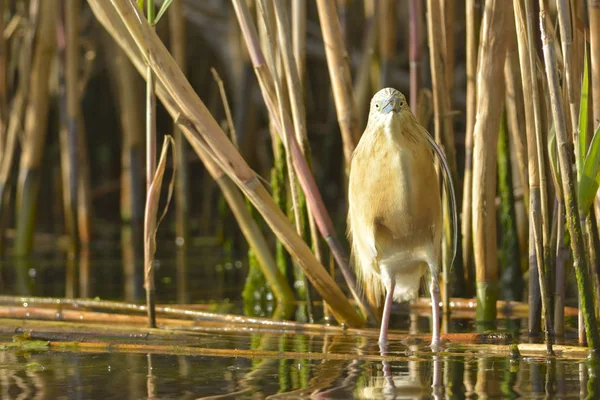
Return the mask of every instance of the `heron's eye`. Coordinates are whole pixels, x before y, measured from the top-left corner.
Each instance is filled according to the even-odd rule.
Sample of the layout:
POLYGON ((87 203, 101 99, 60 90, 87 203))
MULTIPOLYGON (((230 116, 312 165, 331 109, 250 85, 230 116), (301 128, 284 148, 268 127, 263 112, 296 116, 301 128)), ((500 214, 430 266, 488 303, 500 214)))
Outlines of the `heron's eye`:
POLYGON ((380 107, 379 103, 376 103, 375 106, 376 109, 379 109, 380 107))

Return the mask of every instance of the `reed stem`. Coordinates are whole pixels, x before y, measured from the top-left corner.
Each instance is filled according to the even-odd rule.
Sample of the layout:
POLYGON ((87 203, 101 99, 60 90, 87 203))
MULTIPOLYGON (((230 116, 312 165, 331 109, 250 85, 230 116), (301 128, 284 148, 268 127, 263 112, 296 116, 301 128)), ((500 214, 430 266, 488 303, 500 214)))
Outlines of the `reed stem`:
POLYGON ((486 2, 481 29, 481 39, 477 77, 477 114, 473 134, 474 141, 472 209, 473 239, 477 284, 477 299, 478 309, 477 320, 487 325, 495 321, 496 311, 493 306, 497 298, 498 272, 495 205, 497 163, 496 158, 497 141, 499 132, 504 97, 503 72, 506 47, 504 30, 513 21, 510 4, 503 0, 492 0, 486 2))
POLYGON ((31 251, 37 210, 42 158, 45 147, 49 106, 49 90, 50 64, 56 48, 56 27, 58 4, 56 0, 39 1, 39 22, 29 78, 29 87, 28 102, 25 114, 24 133, 22 143, 17 192, 16 229, 15 252, 16 256, 28 256, 31 251))
MULTIPOLYGON (((569 228, 580 301, 585 323, 586 334, 588 346, 595 351, 600 350, 600 342, 594 310, 592 289, 588 273, 588 264, 585 256, 582 230, 578 216, 578 204, 571 166, 569 150, 569 140, 562 103, 562 97, 560 92, 558 75, 552 37, 547 32, 545 22, 545 4, 540 0, 540 24, 548 84, 552 109, 552 115, 557 139, 558 153, 560 165, 563 191, 565 199, 567 222, 569 228)), ((540 278, 540 286, 542 293, 542 301, 544 302, 544 289, 543 285, 544 280, 540 278)), ((549 330, 549 321, 546 321, 546 329, 549 330)), ((543 308, 547 309, 543 302, 543 308)), ((547 331, 547 341, 549 339, 547 331)))
POLYGON ((352 154, 358 142, 361 135, 359 131, 356 106, 352 89, 352 81, 348 57, 337 11, 333 0, 316 0, 320 24, 323 35, 324 44, 328 68, 331 81, 338 120, 342 136, 344 155, 346 163, 346 172, 349 167, 352 154))
MULTIPOLYGON (((154 74, 149 64, 146 71, 146 193, 146 204, 150 203, 150 188, 156 172, 156 110, 155 79, 154 74)), ((152 328, 156 327, 155 300, 155 295, 154 266, 150 264, 151 261, 145 251, 144 270, 144 286, 146 293, 146 299, 148 318, 148 326, 152 328)), ((147 7, 147 17, 149 25, 154 31, 155 9, 155 0, 145 0, 147 7)), ((156 226, 156 215, 151 212, 149 221, 145 219, 144 226, 144 243, 146 243, 151 239, 147 236, 148 230, 148 226, 156 226)))
MULTIPOLYGON (((178 173, 175 179, 175 201, 177 245, 184 253, 187 248, 189 239, 188 214, 189 216, 189 180, 187 150, 185 139, 179 127, 175 125, 173 127, 178 164, 177 169, 178 173)), ((169 6, 168 14, 171 44, 171 50, 174 58, 184 74, 187 72, 186 31, 186 22, 183 11, 183 2, 180 0, 175 0, 169 6)))
POLYGON ((96 0, 88 0, 95 15, 117 41, 127 52, 138 69, 143 68, 142 56, 147 57, 145 61, 150 63, 159 78, 158 93, 168 112, 181 124, 184 134, 190 143, 206 150, 214 160, 243 191, 267 222, 273 231, 299 263, 316 289, 330 305, 338 321, 351 325, 362 325, 364 322, 352 307, 334 281, 319 263, 306 245, 297 235, 283 214, 277 207, 254 173, 236 150, 187 81, 156 35, 139 15, 139 11, 126 0, 111 0, 110 4, 96 0))
POLYGON ((472 205, 473 167, 473 134, 477 109, 477 57, 480 19, 477 12, 477 6, 478 0, 466 0, 465 4, 466 22, 466 119, 465 146, 465 167, 463 181, 462 224, 462 245, 463 265, 466 283, 466 293, 470 294, 474 293, 473 283, 475 282, 474 265, 472 218, 471 209, 472 205))

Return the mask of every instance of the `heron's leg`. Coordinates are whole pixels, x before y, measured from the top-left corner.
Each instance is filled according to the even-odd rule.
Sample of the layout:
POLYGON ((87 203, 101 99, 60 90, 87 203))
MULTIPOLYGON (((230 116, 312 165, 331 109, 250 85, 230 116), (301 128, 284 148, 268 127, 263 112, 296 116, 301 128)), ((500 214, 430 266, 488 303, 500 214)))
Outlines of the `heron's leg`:
POLYGON ((432 348, 437 348, 440 344, 440 330, 439 326, 440 322, 440 314, 439 310, 440 296, 440 292, 438 276, 432 267, 430 292, 431 296, 432 318, 433 322, 432 335, 432 339, 431 344, 432 348))
POLYGON ((386 344, 387 340, 388 328, 391 311, 393 301, 393 297, 395 286, 395 278, 390 279, 390 284, 387 290, 381 324, 379 340, 379 344, 386 344))

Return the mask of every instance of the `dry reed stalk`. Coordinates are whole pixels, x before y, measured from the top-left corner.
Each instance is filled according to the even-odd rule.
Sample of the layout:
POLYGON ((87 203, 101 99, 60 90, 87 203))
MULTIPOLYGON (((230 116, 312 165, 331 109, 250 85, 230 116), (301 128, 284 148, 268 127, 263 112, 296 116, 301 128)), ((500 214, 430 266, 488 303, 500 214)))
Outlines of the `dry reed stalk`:
POLYGON ((300 82, 300 87, 304 89, 304 79, 306 63, 306 21, 307 17, 306 12, 307 12, 306 7, 307 7, 306 0, 292 0, 292 45, 294 58, 300 82))
POLYGON ((77 22, 79 9, 77 0, 72 0, 67 3, 63 3, 59 9, 60 18, 57 28, 57 39, 59 58, 60 119, 61 123, 59 134, 60 144, 60 161, 61 165, 65 229, 69 238, 69 246, 70 260, 73 260, 77 247, 77 237, 76 218, 78 161, 77 134, 77 118, 79 94, 77 90, 78 76, 78 26, 77 22))
POLYGON ((152 328, 156 327, 155 298, 156 295, 154 266, 156 249, 156 234, 160 223, 166 213, 171 199, 176 173, 176 154, 172 149, 173 159, 173 179, 170 184, 168 190, 168 198, 161 217, 157 218, 159 206, 159 201, 167 160, 167 153, 169 146, 174 147, 174 139, 170 136, 165 135, 160 158, 150 184, 148 188, 145 207, 144 222, 144 287, 146 291, 146 302, 147 308, 148 326, 152 328))
MULTIPOLYGON (((526 96, 531 96, 533 104, 533 111, 535 131, 535 146, 537 155, 540 193, 541 227, 540 239, 542 240, 544 254, 537 254, 538 261, 538 265, 541 263, 545 265, 547 257, 549 253, 549 235, 550 223, 548 207, 548 184, 544 157, 545 151, 543 132, 543 125, 544 121, 542 115, 542 100, 539 93, 543 93, 543 89, 538 89, 537 59, 534 36, 534 28, 535 20, 533 14, 532 5, 530 1, 524 1, 524 8, 525 12, 524 16, 528 46, 528 68, 530 72, 531 82, 531 92, 526 96)), ((538 224, 534 224, 534 229, 538 229, 538 224)))
MULTIPOLYGON (((438 144, 442 144, 450 169, 453 181, 458 183, 458 173, 456 163, 455 145, 453 123, 451 113, 451 97, 448 88, 445 60, 445 32, 439 27, 443 25, 440 3, 436 0, 427 0, 427 16, 428 40, 430 53, 434 111, 434 120, 435 138, 438 144)), ((444 310, 447 311, 447 302, 449 298, 449 277, 450 263, 453 257, 452 252, 452 230, 450 224, 450 213, 446 206, 448 202, 444 201, 444 243, 442 253, 443 277, 443 298, 444 310)), ((459 272, 457 281, 458 291, 462 291, 464 275, 459 272)), ((457 266, 457 272, 462 270, 462 265, 457 266)), ((460 238, 460 227, 456 227, 459 231, 458 236, 460 238)))
POLYGON ((422 34, 422 0, 409 0, 409 41, 410 95, 410 104, 413 114, 417 115, 418 99, 418 95, 421 84, 421 75, 422 49, 423 45, 422 34))
POLYGON ((455 31, 454 24, 456 20, 456 0, 438 0, 440 9, 440 13, 444 16, 443 23, 440 28, 443 26, 443 48, 442 53, 444 57, 444 63, 445 77, 448 93, 453 93, 454 85, 455 55, 455 31))
MULTIPOLYGON (((243 199, 235 185, 213 161, 209 154, 205 153, 201 147, 196 146, 194 150, 203 155, 202 158, 211 177, 216 181, 224 195, 245 237, 253 251, 277 301, 281 315, 276 310, 273 315, 280 315, 285 319, 292 310, 288 307, 294 300, 294 295, 285 277, 278 268, 275 260, 272 255, 268 244, 260 228, 248 210, 243 199)), ((214 78, 218 85, 230 131, 232 142, 237 145, 236 137, 237 137, 229 104, 225 91, 224 84, 216 70, 211 69, 214 78)))
MULTIPOLYGON (((177 244, 184 251, 187 247, 188 238, 189 190, 189 181, 185 140, 179 128, 174 125, 173 129, 178 163, 177 168, 178 172, 175 183, 175 203, 177 244)), ((180 0, 171 2, 168 12, 171 46, 171 51, 174 58, 184 74, 187 72, 186 59, 186 22, 183 12, 183 2, 180 0)))
MULTIPOLYGON (((263 50, 267 58, 267 64, 271 71, 274 71, 274 83, 280 117, 285 131, 295 129, 296 139, 300 145, 304 157, 305 155, 306 135, 304 125, 305 123, 300 112, 298 103, 302 103, 301 99, 290 94, 288 99, 287 92, 294 92, 298 79, 293 82, 290 74, 293 64, 291 53, 291 39, 288 43, 280 38, 278 47, 276 36, 283 35, 279 29, 282 24, 290 24, 282 15, 283 11, 281 1, 272 3, 265 0, 259 0, 257 9, 262 28, 262 36, 263 50), (293 126, 289 118, 285 119, 283 115, 290 115, 290 102, 292 106, 293 126), (275 6, 279 3, 279 16, 275 16, 275 6), (287 54, 282 54, 282 46, 286 48, 287 54), (286 81, 286 73, 290 76, 286 81)), ((299 237, 304 237, 304 221, 302 217, 305 202, 303 194, 299 191, 295 172, 292 166, 292 157, 289 145, 289 139, 285 134, 282 138, 288 183, 292 202, 292 209, 296 231, 299 237)), ((312 303, 310 293, 310 289, 305 275, 300 270, 300 279, 304 287, 304 291, 307 302, 307 314, 309 321, 313 321, 312 303)), ((273 132, 274 146, 277 141, 277 135, 273 132)), ((271 126, 275 127, 275 122, 271 120, 271 126)), ((322 261, 318 259, 319 263, 323 265, 322 261)))
POLYGON ((201 147, 213 156, 215 161, 242 190, 265 219, 273 231, 299 263, 319 293, 330 305, 338 320, 352 326, 360 325, 364 323, 347 300, 337 285, 319 263, 306 245, 297 235, 285 216, 277 207, 254 173, 248 166, 190 86, 160 41, 144 21, 140 19, 138 11, 124 0, 111 0, 111 4, 94 0, 87 0, 95 15, 117 41, 126 51, 139 70, 143 63, 141 48, 148 50, 143 55, 156 71, 159 78, 158 93, 169 113, 183 123, 183 131, 189 142, 201 147), (120 20, 126 25, 117 25, 120 20))
POLYGON ((371 7, 365 7, 365 16, 366 24, 363 42, 363 48, 360 63, 357 69, 356 75, 353 87, 353 91, 355 96, 358 113, 358 122, 361 127, 366 125, 366 121, 369 109, 369 103, 372 95, 371 86, 371 70, 377 42, 377 20, 379 12, 379 3, 377 2, 371 7))
MULTIPOLYGON (((0 120, 7 118, 8 122, 0 122, 1 128, 7 130, 0 132, 2 137, 0 151, 0 252, 1 254, 7 225, 12 188, 10 178, 17 145, 18 136, 21 136, 22 122, 26 107, 30 83, 30 79, 21 79, 12 98, 10 115, 5 112, 0 115, 0 120)), ((28 27, 23 35, 15 37, 13 45, 18 45, 20 49, 20 54, 11 60, 12 68, 18 71, 19 76, 26 77, 31 74, 32 50, 37 26, 39 5, 37 0, 30 2, 28 27), (13 68, 15 63, 17 67, 13 68)), ((4 50, 5 42, 11 35, 6 35, 3 29, 3 34, 0 40, 0 51, 3 51, 3 57, 0 61, 0 68, 4 68, 6 63, 6 55, 4 50)), ((0 107, 4 107, 7 100, 4 92, 0 101, 0 107)), ((3 81, 0 85, 6 85, 5 75, 0 76, 3 81)), ((14 18, 10 25, 14 25, 14 18)), ((8 73, 4 69, 2 74, 8 73)))
POLYGON ((17 235, 15 243, 15 255, 24 256, 30 254, 33 237, 38 198, 42 159, 44 151, 47 128, 47 119, 49 107, 49 82, 50 68, 48 68, 54 55, 56 44, 56 37, 55 32, 57 17, 57 0, 48 0, 39 2, 39 24, 36 36, 36 42, 32 60, 29 88, 28 102, 25 117, 17 192, 17 216, 16 223, 17 235))
POLYGON ((575 54, 573 44, 573 34, 571 24, 571 17, 569 0, 557 0, 556 4, 560 31, 562 54, 564 65, 564 72, 566 79, 566 83, 565 87, 567 94, 566 98, 569 104, 570 118, 572 126, 573 142, 575 146, 576 158, 578 155, 578 137, 577 128, 578 114, 577 97, 576 93, 579 86, 579 80, 576 76, 574 68, 575 60, 574 58, 575 54))
MULTIPOLYGON (((290 21, 287 9, 281 1, 274 1, 274 8, 277 25, 278 38, 288 90, 291 111, 296 139, 300 145, 301 150, 310 168, 311 166, 311 152, 306 129, 306 113, 303 100, 302 91, 295 88, 302 88, 302 81, 292 51, 294 47, 293 42, 293 37, 290 27, 290 21)), ((318 233, 314 218, 309 203, 308 205, 302 193, 301 204, 301 211, 305 217, 298 226, 300 236, 302 236, 302 231, 304 223, 307 218, 310 231, 311 245, 318 261, 324 266, 323 258, 320 250, 318 233)), ((307 295, 310 288, 306 287, 307 295)), ((287 168, 292 169, 291 163, 287 168)), ((282 116, 282 121, 286 120, 282 116)))
POLYGON ((504 98, 503 71, 506 49, 504 29, 507 22, 512 23, 512 14, 508 4, 503 0, 491 0, 486 2, 481 29, 481 38, 477 76, 477 114, 473 134, 474 142, 473 165, 472 223, 477 285, 478 319, 483 322, 494 322, 496 314, 495 303, 497 298, 498 264, 497 255, 495 198, 496 194, 496 147, 504 98))
POLYGON ((346 164, 346 170, 348 169, 353 151, 361 136, 358 125, 357 112, 352 86, 352 81, 349 63, 349 58, 345 46, 339 19, 334 0, 317 0, 317 6, 327 60, 338 120, 342 136, 344 153, 346 164))
POLYGON ((355 279, 348 265, 348 258, 340 243, 313 177, 307 162, 302 155, 300 148, 291 129, 283 129, 291 126, 291 123, 282 124, 280 116, 289 121, 290 117, 287 113, 281 114, 278 109, 272 73, 266 64, 264 55, 260 48, 256 28, 252 22, 248 8, 245 3, 239 0, 233 0, 234 7, 259 82, 267 108, 272 119, 276 123, 278 134, 286 136, 293 158, 293 166, 309 203, 310 208, 314 213, 315 220, 321 233, 333 254, 351 293, 364 314, 373 315, 369 306, 358 294, 355 279))
POLYGON ((477 87, 476 83, 477 67, 477 57, 479 33, 479 18, 477 14, 477 8, 476 4, 479 0, 466 0, 465 6, 466 20, 466 77, 467 81, 466 96, 466 120, 465 143, 465 168, 463 182, 462 221, 461 229, 462 233, 462 244, 463 264, 467 285, 467 293, 474 293, 473 286, 472 286, 475 281, 473 262, 474 261, 472 227, 472 188, 473 172, 472 168, 473 158, 473 132, 475 124, 477 99, 476 95, 477 87))
POLYGON ((523 193, 523 200, 526 210, 529 199, 528 174, 528 164, 526 140, 526 130, 522 129, 525 123, 523 88, 520 71, 516 31, 513 26, 507 27, 507 52, 504 69, 504 74, 506 90, 505 102, 511 143, 514 147, 517 162, 520 187, 523 193))
POLYGON ((397 46, 396 29, 397 22, 396 13, 396 9, 397 1, 393 0, 380 0, 380 12, 378 13, 379 19, 379 45, 380 67, 380 87, 385 87, 389 86, 391 69, 393 69, 393 59, 395 55, 397 46))
POLYGON ((7 122, 9 118, 8 111, 7 71, 8 64, 7 41, 8 38, 4 35, 5 27, 5 21, 8 14, 8 2, 4 0, 0 0, 0 30, 3 34, 0 38, 0 149, 4 149, 6 140, 6 134, 7 122))
MULTIPOLYGON (((156 112, 155 75, 149 63, 146 70, 146 188, 146 194, 144 226, 144 287, 146 294, 146 298, 148 317, 148 326, 152 328, 156 327, 155 304, 155 298, 154 259, 155 248, 151 248, 154 243, 154 232, 157 225, 156 212, 150 209, 151 206, 157 207, 160 190, 160 185, 154 188, 156 194, 154 200, 151 195, 151 191, 155 178, 159 176, 157 173, 156 128, 156 112)), ((147 8, 146 13, 147 20, 151 29, 154 30, 155 10, 155 0, 145 0, 147 8)))
POLYGON ((520 191, 523 195, 522 199, 516 201, 521 204, 515 204, 516 220, 520 253, 522 258, 519 262, 520 268, 526 266, 528 258, 529 200, 528 170, 529 166, 528 151, 526 143, 527 139, 526 122, 524 104, 522 79, 521 75, 518 42, 516 28, 511 26, 507 32, 507 51, 504 69, 504 76, 506 89, 505 102, 510 138, 510 151, 511 155, 513 191, 520 191))
MULTIPOLYGON (((565 198, 567 221, 569 229, 574 260, 574 264, 579 292, 579 299, 585 322, 585 327, 588 346, 595 351, 600 350, 600 343, 593 303, 592 285, 589 279, 582 232, 579 217, 575 187, 571 165, 572 156, 569 151, 569 137, 566 124, 559 83, 558 73, 553 44, 553 38, 548 34, 544 18, 546 10, 544 2, 540 0, 540 26, 542 37, 544 55, 554 126, 556 134, 562 182, 562 187, 565 198)), ((544 303, 544 279, 540 279, 540 286, 542 293, 543 307, 547 310, 544 317, 548 318, 549 311, 544 303)), ((550 321, 546 321, 546 329, 549 330, 550 321)), ((546 340, 549 341, 549 332, 546 332, 546 340)))
POLYGON ((541 231, 541 200, 539 170, 536 140, 536 136, 534 104, 534 99, 531 94, 533 90, 533 81, 529 61, 530 52, 525 10, 523 0, 513 0, 519 57, 524 104, 528 157, 529 208, 530 223, 529 272, 530 270, 529 290, 530 314, 528 320, 530 334, 538 334, 541 330, 541 307, 537 274, 537 266, 538 256, 543 258, 543 254, 538 255, 533 240, 533 227, 541 231))

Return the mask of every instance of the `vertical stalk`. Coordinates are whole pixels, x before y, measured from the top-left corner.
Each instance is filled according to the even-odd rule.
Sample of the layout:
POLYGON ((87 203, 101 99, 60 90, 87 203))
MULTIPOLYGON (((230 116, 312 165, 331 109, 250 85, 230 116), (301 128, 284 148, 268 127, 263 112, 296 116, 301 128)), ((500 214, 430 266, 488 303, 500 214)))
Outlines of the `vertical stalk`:
POLYGON ((479 17, 476 13, 478 0, 466 0, 465 4, 466 20, 466 77, 467 81, 466 96, 466 122, 465 145, 465 166, 463 186, 462 217, 462 223, 461 227, 462 235, 462 246, 463 264, 467 285, 466 294, 471 294, 474 292, 473 285, 475 281, 473 262, 473 256, 472 215, 471 211, 472 203, 472 196, 473 172, 472 168, 473 160, 473 132, 475 124, 477 97, 477 87, 476 83, 477 65, 477 53, 479 34, 479 17))
POLYGON ((322 31, 327 61, 334 97, 338 121, 342 135, 344 155, 346 163, 346 171, 349 167, 352 153, 361 135, 359 131, 356 108, 352 86, 352 82, 349 63, 349 58, 345 47, 339 20, 334 1, 330 0, 317 0, 319 19, 322 31))
MULTIPOLYGON (((286 91, 294 91, 294 86, 288 85, 287 89, 284 75, 284 71, 277 73, 275 48, 275 41, 274 30, 276 29, 272 7, 265 0, 258 1, 258 8, 264 21, 266 31, 267 47, 269 47, 266 52, 268 63, 272 68, 275 73, 275 90, 279 108, 280 115, 280 119, 283 123, 283 129, 286 130, 294 129, 290 126, 285 126, 290 123, 289 119, 284 118, 284 115, 289 115, 289 110, 288 99, 286 95, 286 91), (271 44, 270 48, 267 44, 271 44)), ((282 140, 285 151, 285 158, 287 166, 288 180, 292 202, 293 212, 296 231, 300 237, 303 237, 303 223, 301 215, 301 209, 300 200, 301 194, 298 187, 295 171, 294 171, 291 153, 287 136, 283 136, 282 140)), ((302 150, 303 141, 301 132, 304 128, 304 123, 300 115, 299 106, 300 100, 296 97, 291 97, 296 106, 296 113, 292 114, 294 118, 294 126, 296 133, 296 138, 302 150)), ((312 306, 308 281, 302 272, 302 281, 305 292, 307 304, 307 312, 309 321, 313 321, 312 306)), ((282 10, 280 9, 279 24, 284 23, 289 24, 289 21, 283 21, 282 10)), ((284 64, 291 73, 292 66, 285 63, 286 58, 284 55, 284 64)), ((291 64, 291 54, 288 53, 287 61, 291 64)), ((282 4, 276 1, 274 4, 281 8, 282 4)), ((288 52, 291 48, 284 46, 288 52)), ((280 43, 279 51, 283 50, 280 43)))
POLYGON ((422 0, 409 0, 409 51, 410 85, 410 104, 413 114, 417 115, 418 101, 418 96, 421 84, 420 72, 422 55, 422 0))
MULTIPOLYGON (((188 217, 189 213, 189 184, 187 150, 186 142, 180 128, 175 123, 173 127, 175 143, 175 151, 177 155, 177 173, 175 177, 175 207, 177 258, 177 290, 179 303, 187 303, 189 295, 187 281, 187 252, 189 237, 188 217)), ((185 75, 187 70, 186 59, 186 21, 183 14, 183 4, 182 0, 176 0, 170 4, 168 12, 171 46, 171 51, 175 60, 185 75)))
POLYGON ((17 208, 15 252, 18 256, 25 256, 30 253, 33 239, 35 219, 37 208, 41 169, 41 164, 44 151, 47 129, 47 120, 49 108, 49 82, 50 66, 56 45, 56 37, 55 32, 58 8, 56 0, 48 0, 39 2, 39 24, 36 36, 36 43, 32 61, 29 88, 28 102, 25 117, 17 192, 17 208))
POLYGON ((455 10, 456 6, 456 0, 438 0, 440 5, 441 15, 444 16, 443 23, 440 27, 444 26, 444 39, 443 44, 444 48, 443 53, 445 56, 445 77, 448 93, 452 93, 454 88, 455 55, 455 33, 454 24, 456 20, 456 14, 455 10))
POLYGON ((600 123, 600 2, 593 0, 587 0, 588 7, 589 23, 590 52, 591 66, 591 77, 593 112, 593 118, 592 125, 595 129, 600 123))
POLYGON ((523 0, 513 0, 519 57, 525 114, 525 122, 527 139, 528 161, 529 201, 530 228, 529 233, 530 244, 529 249, 529 308, 528 329, 530 335, 538 334, 541 329, 541 309, 537 271, 538 256, 543 258, 543 254, 537 254, 536 245, 533 240, 533 234, 534 226, 541 231, 541 201, 540 178, 537 150, 536 137, 535 113, 534 108, 539 106, 534 105, 533 84, 536 76, 531 69, 529 60, 530 52, 530 40, 527 33, 527 20, 523 0))
MULTIPOLYGON (((321 197, 307 163, 302 154, 292 130, 286 130, 281 122, 281 113, 278 109, 272 74, 265 62, 265 58, 258 44, 256 29, 250 17, 247 5, 242 0, 233 0, 234 8, 243 33, 267 108, 271 117, 275 122, 281 136, 285 135, 293 155, 293 166, 297 173, 298 178, 310 204, 310 209, 315 211, 315 220, 321 233, 333 254, 351 293, 363 312, 372 315, 372 311, 358 293, 355 278, 351 271, 347 262, 348 258, 342 248, 329 215, 326 211, 321 197)), ((284 113, 283 119, 290 119, 289 115, 284 113)))
MULTIPOLYGON (((540 24, 546 68, 546 72, 552 109, 552 115, 556 133, 563 191, 565 198, 567 221, 569 228, 580 301, 585 323, 586 334, 588 346, 595 351, 600 350, 600 340, 598 332, 596 318, 594 313, 592 289, 588 274, 588 264, 585 258, 583 238, 578 212, 577 200, 571 165, 571 156, 569 152, 569 140, 562 103, 562 97, 560 92, 558 75, 552 37, 547 34, 545 23, 545 4, 540 0, 540 24)), ((540 285, 543 301, 545 296, 543 284, 544 280, 540 278, 540 285)), ((547 330, 550 322, 546 321, 547 330)), ((543 308, 547 308, 543 303, 543 308)))
POLYGON ((504 269, 502 280, 504 284, 504 300, 519 301, 522 293, 523 284, 520 263, 520 259, 519 248, 516 225, 516 218, 511 169, 509 139, 507 117, 507 113, 504 112, 500 127, 498 146, 498 186, 500 201, 499 219, 502 233, 501 238, 501 248, 499 252, 500 261, 504 269))
POLYGON ((292 0, 292 37, 294 58, 300 81, 301 88, 304 89, 304 80, 306 61, 306 6, 307 8, 306 0, 292 0))
POLYGON ((77 57, 73 57, 74 49, 67 49, 72 43, 67 44, 67 11, 73 4, 62 2, 58 11, 60 16, 56 32, 57 36, 58 62, 59 67, 60 123, 59 137, 60 149, 60 161, 62 180, 62 193, 65 229, 69 242, 67 251, 70 262, 74 259, 77 246, 76 231, 76 206, 77 184, 76 173, 77 169, 76 156, 76 122, 71 119, 73 102, 69 95, 73 95, 66 86, 77 85, 77 75, 72 75, 75 70, 71 67, 67 73, 68 63, 77 62, 77 57), (72 79, 76 80, 69 85, 68 81, 72 79))
MULTIPOLYGON (((187 148, 185 144, 185 140, 179 127, 174 125, 173 129, 178 163, 177 168, 178 173, 175 178, 175 191, 176 231, 178 247, 184 251, 187 247, 188 235, 189 193, 189 183, 186 152, 187 148)), ((186 21, 183 14, 183 1, 177 0, 171 3, 168 11, 171 45, 171 50, 174 58, 181 69, 185 74, 187 69, 186 62, 186 21)))
POLYGON ((503 70, 506 51, 504 30, 512 23, 512 13, 510 13, 510 4, 503 0, 488 0, 486 4, 481 29, 481 39, 477 77, 477 114, 474 128, 473 187, 472 223, 477 285, 477 320, 485 324, 494 322, 496 318, 496 305, 498 286, 498 272, 495 207, 496 187, 496 148, 504 97, 503 70))
POLYGON ((397 0, 380 0, 381 3, 379 16, 379 53, 381 62, 380 77, 380 84, 381 88, 389 86, 390 80, 390 73, 393 68, 392 63, 396 50, 396 8, 397 0))
MULTIPOLYGON (((146 205, 148 203, 150 192, 150 187, 156 171, 156 103, 154 74, 150 65, 148 65, 146 75, 146 205)), ((145 252, 144 269, 144 286, 146 293, 146 301, 149 327, 156 327, 154 267, 150 263, 147 252, 145 252)), ((147 16, 148 22, 154 30, 155 6, 154 0, 146 0, 147 8, 147 16)), ((152 213, 150 214, 151 221, 145 220, 144 235, 144 241, 146 247, 150 239, 147 235, 148 230, 147 227, 156 225, 156 215, 152 213)))
MULTIPOLYGON (((456 161, 453 122, 450 114, 451 104, 444 61, 445 57, 445 34, 444 29, 439 29, 444 25, 441 13, 441 6, 439 0, 427 0, 427 19, 429 48, 431 53, 431 69, 434 105, 434 121, 436 142, 442 144, 451 172, 451 178, 454 182, 458 182, 458 175, 456 161)), ((452 248, 452 231, 450 221, 450 215, 444 201, 444 238, 442 255, 443 277, 443 297, 444 311, 448 312, 450 292, 449 279, 450 264, 452 257, 450 253, 452 248)), ((464 273, 462 273, 462 257, 458 254, 456 269, 457 274, 456 285, 457 292, 462 292, 464 288, 464 273)), ((458 227, 458 235, 460 238, 460 227, 458 227)))
MULTIPOLYGON (((288 90, 291 111, 296 139, 312 173, 311 151, 306 130, 306 113, 302 93, 302 82, 297 67, 297 63, 294 62, 292 33, 289 28, 289 18, 286 6, 280 1, 274 1, 278 37, 288 90)), ((299 190, 299 206, 301 215, 300 222, 297 228, 299 235, 305 237, 306 225, 308 225, 310 232, 310 239, 313 251, 321 264, 324 264, 319 244, 319 238, 317 229, 312 212, 303 192, 299 190)), ((305 277, 304 279, 307 284, 305 288, 307 295, 307 300, 310 300, 310 289, 305 277)), ((310 310, 312 305, 307 308, 310 310)))
POLYGON ((564 320, 565 294, 565 267, 569 254, 569 250, 565 243, 565 232, 566 228, 565 221, 565 209, 564 198, 561 194, 558 199, 557 218, 556 253, 555 291, 554 310, 554 332, 556 337, 563 337, 565 331, 564 320))

